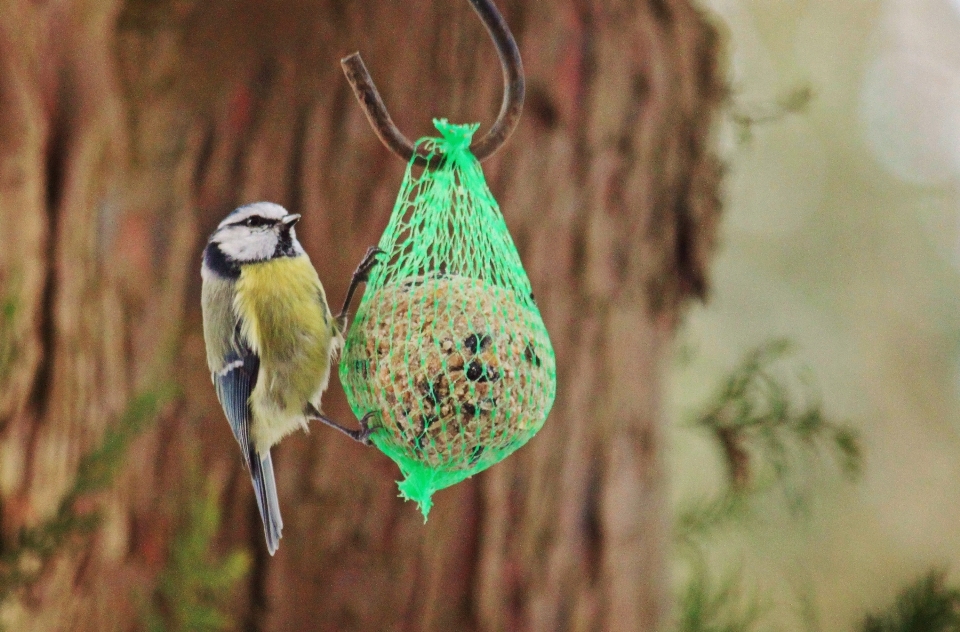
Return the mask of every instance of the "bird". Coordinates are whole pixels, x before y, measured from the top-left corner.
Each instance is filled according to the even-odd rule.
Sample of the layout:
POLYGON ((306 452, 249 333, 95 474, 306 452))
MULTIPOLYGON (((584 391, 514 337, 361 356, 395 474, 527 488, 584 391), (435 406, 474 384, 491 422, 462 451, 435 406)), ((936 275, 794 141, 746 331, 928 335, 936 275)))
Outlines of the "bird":
POLYGON ((366 279, 381 249, 370 248, 352 277, 343 308, 336 318, 332 316, 322 284, 306 252, 298 241, 294 228, 301 216, 270 202, 258 202, 238 207, 222 220, 210 237, 203 252, 201 270, 203 328, 208 366, 219 402, 242 451, 242 458, 250 474, 269 552, 276 553, 283 528, 270 448, 299 427, 307 431, 309 419, 320 421, 369 446, 372 429, 367 423, 370 414, 361 419, 358 431, 347 428, 322 414, 321 398, 328 385, 331 366, 343 344, 349 305, 356 287, 366 279))

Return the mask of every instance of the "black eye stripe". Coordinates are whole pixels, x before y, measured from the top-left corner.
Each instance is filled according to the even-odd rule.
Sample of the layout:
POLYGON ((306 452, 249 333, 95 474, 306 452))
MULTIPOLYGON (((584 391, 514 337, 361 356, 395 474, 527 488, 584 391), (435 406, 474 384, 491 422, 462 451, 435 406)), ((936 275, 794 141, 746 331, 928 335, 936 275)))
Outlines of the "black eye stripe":
POLYGON ((277 222, 274 220, 265 218, 261 216, 255 215, 235 223, 235 225, 241 225, 249 227, 256 227, 271 226, 277 222))

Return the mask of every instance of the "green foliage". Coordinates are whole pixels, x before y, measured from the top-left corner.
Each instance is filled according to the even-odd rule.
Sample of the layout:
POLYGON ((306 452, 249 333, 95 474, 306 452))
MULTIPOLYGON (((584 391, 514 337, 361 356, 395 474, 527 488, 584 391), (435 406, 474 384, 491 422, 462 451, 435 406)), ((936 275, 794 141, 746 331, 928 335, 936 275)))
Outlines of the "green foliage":
POLYGON ((150 424, 171 394, 171 389, 163 388, 156 391, 142 394, 134 398, 118 422, 107 430, 100 445, 82 458, 73 484, 62 498, 55 515, 32 527, 22 529, 12 546, 6 547, 0 553, 0 604, 36 582, 53 559, 82 537, 92 532, 100 524, 100 516, 96 511, 84 513, 78 509, 78 502, 82 497, 108 489, 121 465, 130 442, 150 424))
MULTIPOLYGON (((822 454, 831 454, 848 480, 856 477, 862 469, 862 452, 854 429, 827 419, 808 384, 803 384, 799 395, 782 363, 791 353, 791 346, 785 340, 774 340, 755 349, 724 379, 712 402, 696 420, 694 426, 711 432, 727 464, 728 476, 726 488, 715 498, 701 499, 681 507, 675 519, 675 539, 689 564, 690 578, 678 593, 678 632, 752 632, 760 628, 763 611, 759 597, 746 597, 741 573, 731 573, 719 581, 713 580, 706 563, 710 545, 723 530, 746 523, 752 516, 750 507, 754 498, 781 483, 793 494, 797 493, 790 481, 809 478, 811 468, 822 454)), ((945 586, 946 572, 936 569, 903 590, 887 612, 868 615, 862 623, 861 632, 960 632, 960 589, 945 586)), ((801 606, 811 610, 809 601, 801 606)), ((806 617, 815 620, 815 612, 806 617)))
POLYGON ((905 588, 897 597, 894 604, 886 612, 868 615, 862 625, 863 632, 960 632, 960 591, 956 588, 948 588, 945 584, 946 573, 941 570, 933 570, 913 584, 905 588))
POLYGON ((810 479, 808 464, 822 454, 832 454, 843 474, 852 479, 859 475, 862 465, 862 455, 856 431, 850 427, 828 419, 809 384, 801 382, 799 392, 790 376, 781 363, 793 351, 786 340, 773 340, 751 351, 725 380, 713 402, 697 420, 696 425, 709 431, 716 437, 726 461, 731 485, 735 491, 777 483, 781 484, 790 499, 799 504, 804 501, 802 482, 810 479))
POLYGON ((680 507, 675 516, 674 529, 675 542, 686 552, 700 554, 702 545, 711 537, 727 528, 737 524, 748 516, 750 505, 750 494, 731 489, 711 499, 700 499, 687 503, 680 507))
MULTIPOLYGON (((83 539, 98 527, 101 517, 96 511, 82 512, 78 507, 80 499, 109 489, 121 467, 131 442, 151 424, 161 408, 175 394, 172 388, 165 387, 135 397, 117 423, 107 429, 99 445, 81 459, 75 480, 62 498, 54 515, 41 523, 21 531, 14 544, 0 552, 0 604, 33 585, 41 576, 52 560, 69 549, 83 545, 83 539)), ((220 514, 216 496, 211 488, 197 491, 199 475, 194 473, 183 516, 172 542, 167 565, 158 577, 155 600, 162 605, 162 614, 152 608, 145 613, 144 627, 149 630, 213 632, 232 628, 233 623, 219 606, 248 571, 251 559, 245 551, 234 551, 221 559, 213 551, 213 542, 220 523, 220 514)))
POLYGON ((812 388, 784 363, 793 350, 786 340, 772 340, 750 351, 722 382, 715 395, 691 426, 711 433, 726 464, 728 476, 722 491, 714 498, 699 499, 681 506, 675 519, 675 540, 689 565, 690 577, 678 596, 680 632, 749 632, 759 628, 763 611, 757 598, 746 599, 739 572, 734 573, 717 582, 711 579, 706 560, 711 545, 723 531, 746 524, 755 517, 751 509, 757 497, 774 489, 781 489, 796 507, 804 505, 809 494, 803 483, 813 480, 811 469, 823 454, 830 454, 848 479, 856 478, 862 468, 862 455, 856 432, 849 427, 827 418, 812 388))
POLYGON ((104 490, 110 486, 123 463, 124 457, 132 440, 141 434, 154 420, 162 404, 173 397, 174 391, 172 386, 143 394, 133 399, 117 425, 106 429, 100 444, 96 449, 81 459, 73 488, 64 501, 71 502, 81 495, 104 490))
POLYGON ((728 575, 714 585, 705 565, 699 564, 690 580, 681 592, 678 598, 679 619, 676 632, 749 632, 756 629, 764 610, 759 600, 755 597, 746 596, 737 573, 728 575))
POLYGON ((195 467, 189 481, 190 486, 180 523, 172 542, 165 567, 158 577, 153 603, 144 612, 144 627, 150 632, 216 632, 235 628, 235 622, 224 611, 224 604, 230 597, 240 581, 248 574, 252 559, 246 550, 235 550, 222 557, 214 550, 215 539, 221 523, 221 516, 217 493, 212 484, 200 485, 201 476, 195 467))
POLYGON ((17 353, 16 342, 13 332, 14 325, 18 310, 18 298, 16 292, 8 286, 0 300, 0 383, 4 382, 8 376, 10 368, 16 359, 17 353))

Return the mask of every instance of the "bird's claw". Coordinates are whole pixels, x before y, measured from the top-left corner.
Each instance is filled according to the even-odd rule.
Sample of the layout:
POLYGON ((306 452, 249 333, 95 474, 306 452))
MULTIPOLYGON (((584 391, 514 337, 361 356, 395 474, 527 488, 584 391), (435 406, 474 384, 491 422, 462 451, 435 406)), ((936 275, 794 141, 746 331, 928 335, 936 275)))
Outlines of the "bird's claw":
POLYGON ((341 331, 346 331, 347 325, 347 317, 351 301, 358 285, 367 282, 369 274, 373 267, 378 263, 377 259, 377 255, 386 253, 377 246, 371 246, 367 251, 364 257, 356 269, 352 276, 342 308, 340 312, 336 317, 337 322, 341 331))
POLYGON ((375 412, 372 411, 365 414, 359 421, 360 429, 356 434, 356 440, 364 445, 368 446, 372 444, 370 437, 377 428, 378 427, 371 427, 368 422, 369 419, 375 416, 375 412))
POLYGON ((358 282, 366 282, 373 267, 378 263, 377 256, 381 254, 386 254, 385 251, 376 246, 371 246, 367 251, 357 268, 354 274, 354 278, 358 282))
POLYGON ((311 404, 308 404, 305 414, 308 419, 319 421, 330 427, 340 431, 354 440, 365 445, 371 445, 370 436, 379 426, 371 427, 367 421, 377 413, 372 411, 366 414, 359 421, 360 428, 356 430, 348 428, 328 417, 311 404))

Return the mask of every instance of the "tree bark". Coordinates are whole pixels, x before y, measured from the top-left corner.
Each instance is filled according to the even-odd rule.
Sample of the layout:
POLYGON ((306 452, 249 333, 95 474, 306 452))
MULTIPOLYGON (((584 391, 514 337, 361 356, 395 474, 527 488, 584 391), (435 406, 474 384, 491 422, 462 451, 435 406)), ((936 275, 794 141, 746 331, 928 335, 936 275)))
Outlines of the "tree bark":
MULTIPOLYGON (((253 572, 230 609, 245 630, 665 630, 669 616, 669 522, 663 456, 662 376, 674 326, 688 297, 704 297, 718 214, 719 165, 708 149, 711 121, 723 96, 717 33, 688 0, 503 1, 500 6, 519 43, 527 72, 528 98, 523 120, 505 149, 483 165, 533 283, 558 359, 558 396, 546 426, 526 447, 491 470, 437 495, 429 523, 396 496, 397 468, 384 456, 320 427, 288 439, 274 452, 285 531, 276 557, 267 556, 246 473, 207 376, 199 310, 199 253, 211 229, 237 204, 268 198, 304 215, 298 231, 334 303, 344 294, 351 270, 385 225, 405 166, 378 144, 339 70, 338 58, 360 49, 399 127, 411 138, 432 134, 429 118, 491 122, 500 102, 500 74, 494 51, 467 2, 269 1, 162 2, 98 0, 43 4, 0 0, 0 302, 14 298, 13 318, 0 324, 0 515, 3 544, 54 511, 79 462, 134 395, 173 379, 183 395, 136 444, 119 481, 101 500, 108 519, 83 549, 59 556, 40 584, 0 608, 0 623, 17 630, 129 629, 137 625, 136 589, 147 595, 169 544, 174 501, 188 453, 199 444, 205 474, 217 483, 225 517, 220 545, 246 545, 254 556, 253 572), (14 357, 4 365, 4 336, 14 357)), ((333 418, 351 418, 335 379, 324 403, 333 418)))

